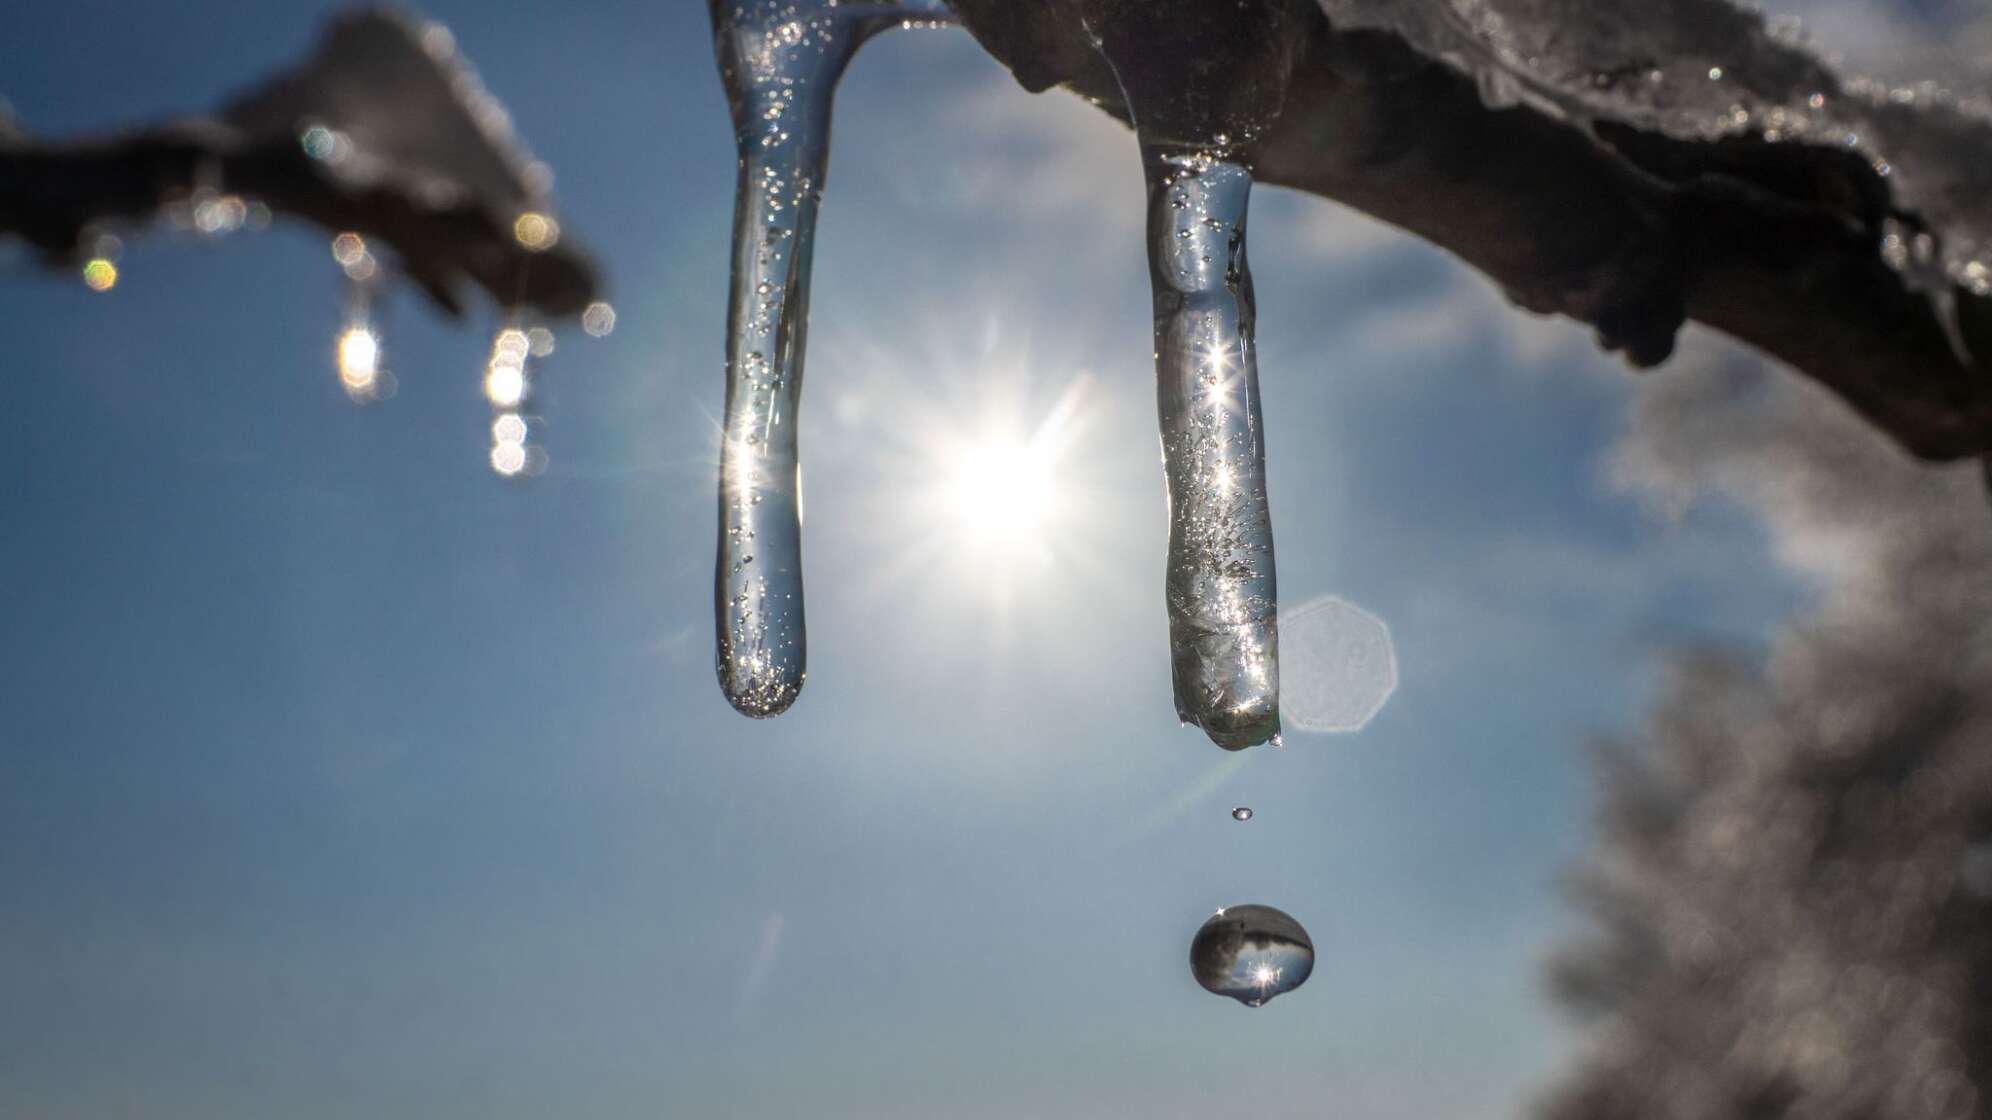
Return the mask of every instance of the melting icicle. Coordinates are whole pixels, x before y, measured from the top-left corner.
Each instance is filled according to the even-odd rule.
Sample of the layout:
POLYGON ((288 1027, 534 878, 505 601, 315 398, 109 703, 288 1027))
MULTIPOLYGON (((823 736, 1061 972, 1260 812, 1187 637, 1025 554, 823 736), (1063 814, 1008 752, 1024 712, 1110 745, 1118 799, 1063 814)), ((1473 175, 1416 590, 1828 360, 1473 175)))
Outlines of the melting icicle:
POLYGON ((1162 448, 1170 502, 1170 538, 1166 577, 1175 701, 1179 719, 1199 725, 1213 742, 1231 751, 1270 741, 1279 731, 1276 578, 1264 472, 1263 424, 1256 368, 1254 300, 1246 253, 1246 221, 1252 174, 1236 153, 1279 113, 1293 59, 1287 0, 1238 0, 1237 4, 1092 5, 1086 26, 1100 55, 1114 71, 1140 142, 1147 188, 1147 230, 1162 448))
POLYGON ((1236 750, 1267 741, 1279 732, 1276 576, 1264 470, 1263 426, 1255 357, 1253 296, 1245 249, 1245 225, 1251 178, 1245 166, 1207 151, 1145 145, 1149 200, 1148 231, 1162 446, 1170 500, 1170 535, 1166 582, 1176 706, 1180 718, 1198 724, 1219 746, 1236 750))
POLYGON ((1313 945, 1303 926, 1281 910, 1263 905, 1243 905, 1220 909, 1200 927, 1193 940, 1189 957, 1196 982, 1212 993, 1227 996, 1253 1008, 1302 985, 1311 974, 1314 961, 1313 945))
POLYGON ((794 703, 806 674, 797 426, 807 321, 808 286, 816 216, 827 166, 835 84, 859 45, 876 32, 946 11, 937 0, 907 4, 839 3, 834 0, 710 0, 717 61, 731 110, 738 154, 727 350, 727 385, 718 498, 720 525, 715 581, 716 667, 722 688, 735 709, 754 718, 777 715, 794 703))

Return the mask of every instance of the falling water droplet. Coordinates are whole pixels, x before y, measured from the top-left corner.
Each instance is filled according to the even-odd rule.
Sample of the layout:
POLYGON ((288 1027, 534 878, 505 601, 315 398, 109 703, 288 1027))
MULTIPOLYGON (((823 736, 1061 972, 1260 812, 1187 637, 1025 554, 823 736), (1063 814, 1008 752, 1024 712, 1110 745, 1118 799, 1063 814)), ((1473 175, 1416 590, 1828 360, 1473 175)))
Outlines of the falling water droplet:
POLYGON ((1220 909, 1198 929, 1189 952, 1193 976, 1201 986, 1212 993, 1233 998, 1253 1009, 1302 985, 1310 976, 1314 961, 1313 946, 1304 928, 1290 916, 1276 908, 1260 905, 1241 905, 1220 909))
POLYGON ((1254 814, 1253 810, 1249 807, 1244 806, 1234 807, 1230 814, 1235 820, 1243 822, 1251 820, 1254 814))
POLYGON ((720 456, 718 553, 715 567, 716 671, 730 704, 754 718, 777 715, 794 703, 806 677, 806 636, 802 570, 797 423, 804 363, 811 258, 817 213, 826 174, 834 88, 856 49, 873 34, 903 24, 907 11, 940 7, 936 3, 839 5, 835 0, 739 0, 711 5, 717 59, 734 126, 738 159, 727 341, 727 387, 720 456))

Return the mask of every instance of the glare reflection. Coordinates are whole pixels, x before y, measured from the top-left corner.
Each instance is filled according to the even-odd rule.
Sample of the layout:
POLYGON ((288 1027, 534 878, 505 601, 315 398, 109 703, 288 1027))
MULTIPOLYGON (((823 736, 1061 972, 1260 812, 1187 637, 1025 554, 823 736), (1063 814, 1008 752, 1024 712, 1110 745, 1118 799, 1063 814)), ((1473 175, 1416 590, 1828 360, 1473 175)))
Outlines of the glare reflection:
POLYGON ((503 476, 510 477, 520 474, 527 465, 527 451, 524 445, 519 443, 502 442, 494 445, 490 453, 490 461, 494 471, 503 476))
POLYGON ((493 345, 494 354, 517 358, 522 358, 530 351, 530 343, 526 333, 515 328, 508 328, 500 331, 495 337, 493 345))
POLYGON ((195 204, 192 217, 193 224, 202 234, 215 235, 230 233, 240 229, 248 219, 249 207, 240 197, 232 194, 203 198, 195 204))
POLYGON ((516 409, 530 393, 527 369, 528 356, 551 349, 551 334, 540 327, 529 331, 508 325, 495 333, 483 385, 486 397, 499 412, 492 421, 489 460, 493 471, 504 477, 537 475, 545 468, 546 456, 542 450, 528 445, 530 423, 516 409))
POLYGON ((302 130, 299 136, 301 145, 310 158, 328 163, 340 163, 351 154, 353 147, 351 140, 344 133, 319 125, 312 125, 302 130))
POLYGON ((1232 412, 1238 410, 1239 404, 1234 398, 1234 391, 1242 379, 1235 376, 1223 376, 1211 371, 1201 378, 1200 398, 1202 403, 1215 409, 1227 412, 1232 412))
POLYGON ((519 414, 509 412, 500 415, 493 423, 492 436, 495 443, 524 443, 528 434, 528 424, 519 414))
POLYGON ((484 384, 485 395, 494 406, 509 408, 520 404, 528 393, 528 386, 525 365, 531 345, 526 332, 514 328, 506 328, 496 334, 484 384))
POLYGON ((529 211, 519 215, 514 223, 513 230, 515 238, 522 247, 530 251, 539 252, 553 248, 559 240, 559 226, 553 219, 541 213, 529 211))
POLYGON ((589 305, 585 310, 582 317, 583 329, 592 337, 604 337, 614 330, 616 323, 616 312, 608 302, 597 301, 589 305))
POLYGON ((341 334, 337 343, 337 364, 339 377, 348 394, 358 400, 370 399, 376 390, 379 378, 379 345, 376 337, 364 324, 355 324, 341 334))
POLYGON ((118 269, 109 259, 98 257, 90 260, 83 266, 82 277, 85 284, 94 291, 105 292, 114 287, 118 279, 118 269))
POLYGON ((722 455, 722 483, 727 493, 736 503, 749 501, 763 477, 759 469, 759 448, 753 434, 727 436, 722 455))
POLYGON ((365 242, 358 234, 351 232, 342 232, 332 239, 331 250, 334 260, 343 267, 350 267, 358 263, 367 253, 365 242))

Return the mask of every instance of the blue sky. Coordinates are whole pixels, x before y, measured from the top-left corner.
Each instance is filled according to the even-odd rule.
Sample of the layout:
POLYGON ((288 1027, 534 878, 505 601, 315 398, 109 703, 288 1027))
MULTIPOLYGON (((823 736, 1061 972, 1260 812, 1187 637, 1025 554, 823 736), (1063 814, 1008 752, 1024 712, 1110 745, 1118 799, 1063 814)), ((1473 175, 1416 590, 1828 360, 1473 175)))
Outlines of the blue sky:
MULTIPOLYGON (((732 150, 699 3, 432 5, 556 177, 563 225, 606 260, 620 324, 604 341, 565 331, 539 382, 548 473, 520 487, 491 475, 479 378, 492 324, 442 325, 404 295, 377 319, 400 395, 364 410, 347 403, 328 365, 338 293, 323 234, 291 226, 202 246, 161 234, 132 243, 108 295, 9 262, 0 276, 0 465, 8 530, 0 539, 0 768, 0 1114, 29 1117, 897 1117, 1486 1116, 1515 1114, 1575 1044, 1541 994, 1541 954, 1576 921, 1555 888, 1586 827, 1585 739, 1630 726, 1659 655, 1703 637, 1754 645, 1803 599, 1753 525, 1719 508, 1661 521, 1606 480, 1636 379, 1593 351, 1583 330, 1526 318, 1444 255, 1321 200, 1262 190, 1251 219, 1271 488, 1285 602, 1341 594, 1391 623, 1402 684, 1368 730, 1229 757, 1173 719, 1161 591, 1164 539, 1135 150, 1130 136, 1071 97, 1027 95, 958 32, 898 33, 865 48, 844 88, 820 244, 803 426, 812 674, 795 710, 759 724, 733 714, 712 680, 709 600, 732 150), (1024 555, 992 555, 961 527, 935 483, 983 426, 1037 424, 1068 393, 1084 423, 1060 473, 1060 515, 1024 555), (1309 927, 1319 956, 1308 986, 1254 1013, 1200 991, 1187 970, 1188 939, 1212 908, 1242 901, 1281 906, 1309 927)), ((204 107, 309 47, 325 5, 218 3, 181 7, 78 3, 24 9, 0 48, 0 91, 31 130, 59 134, 204 107)))

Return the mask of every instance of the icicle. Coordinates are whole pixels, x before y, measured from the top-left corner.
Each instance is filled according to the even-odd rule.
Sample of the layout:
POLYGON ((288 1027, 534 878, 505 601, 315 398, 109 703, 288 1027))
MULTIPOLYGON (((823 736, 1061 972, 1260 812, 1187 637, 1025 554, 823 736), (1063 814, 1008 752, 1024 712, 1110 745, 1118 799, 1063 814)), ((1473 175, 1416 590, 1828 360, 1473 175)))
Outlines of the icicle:
POLYGON ((716 53, 735 128, 738 163, 727 345, 727 386, 718 496, 720 527, 715 581, 716 667, 722 688, 735 709, 757 718, 786 711, 800 692, 806 671, 797 426, 807 321, 808 288, 816 215, 827 167, 832 103, 836 83, 858 46, 874 33, 944 9, 938 4, 840 4, 830 0, 711 0, 716 53))
POLYGON ((1148 182, 1148 232, 1161 436, 1170 502, 1169 553, 1166 578, 1175 698, 1179 718, 1197 724, 1220 746, 1237 749, 1268 741, 1279 732, 1276 576, 1264 471, 1263 425, 1256 368, 1253 296, 1245 249, 1245 222, 1252 176, 1243 165, 1204 151, 1147 145, 1143 153, 1148 182))
POLYGON ((1185 1, 1167 4, 1101 3, 1090 7, 1086 25, 1095 47, 1114 71, 1140 141, 1148 196, 1147 228, 1162 447, 1170 501, 1170 539, 1166 578, 1175 702, 1180 720, 1198 725, 1217 745, 1233 750, 1276 740, 1280 730, 1276 575, 1264 470, 1264 433, 1256 366, 1253 288, 1246 257, 1245 227, 1252 175, 1240 154, 1280 110, 1293 51, 1286 0, 1247 0, 1221 6, 1185 1))

